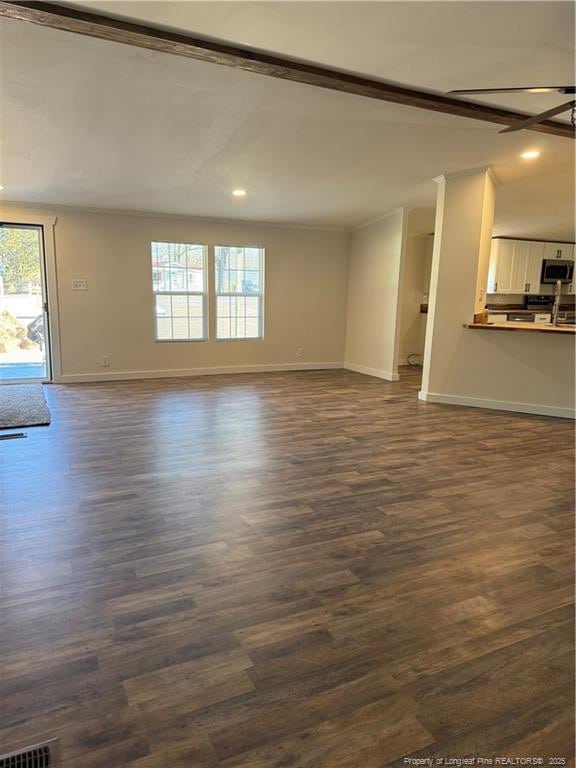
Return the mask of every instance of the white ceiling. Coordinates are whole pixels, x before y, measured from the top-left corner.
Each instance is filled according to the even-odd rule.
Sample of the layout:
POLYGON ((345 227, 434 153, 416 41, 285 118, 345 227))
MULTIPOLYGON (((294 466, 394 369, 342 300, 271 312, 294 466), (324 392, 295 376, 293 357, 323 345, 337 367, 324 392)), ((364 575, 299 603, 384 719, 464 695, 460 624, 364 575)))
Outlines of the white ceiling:
MULTIPOLYGON (((278 2, 267 0, 186 2, 125 0, 73 0, 66 4, 179 31, 194 33, 413 86, 442 92, 450 89, 572 84, 574 77, 574 6, 572 2, 505 0, 447 2, 421 1, 388 2, 291 0, 278 2)), ((482 96, 477 100, 535 113, 560 103, 556 94, 527 95, 482 96)))
MULTIPOLYGON (((427 206, 434 201, 434 175, 490 164, 503 182, 498 227, 524 227, 526 236, 572 237, 574 141, 530 132, 498 136, 498 126, 342 94, 4 19, 0 25, 2 102, 0 172, 4 199, 102 208, 260 220, 319 226, 351 227, 400 205, 427 206), (541 158, 531 162, 520 160, 519 153, 530 146, 541 149, 541 158), (244 200, 231 199, 231 189, 241 186, 250 192, 244 200)), ((573 5, 560 2, 391 2, 286 2, 146 3, 136 2, 90 2, 82 5, 258 47, 438 91, 451 88, 565 83, 574 76, 573 5)), ((547 108, 559 98, 541 95, 490 101, 529 111, 547 108)))

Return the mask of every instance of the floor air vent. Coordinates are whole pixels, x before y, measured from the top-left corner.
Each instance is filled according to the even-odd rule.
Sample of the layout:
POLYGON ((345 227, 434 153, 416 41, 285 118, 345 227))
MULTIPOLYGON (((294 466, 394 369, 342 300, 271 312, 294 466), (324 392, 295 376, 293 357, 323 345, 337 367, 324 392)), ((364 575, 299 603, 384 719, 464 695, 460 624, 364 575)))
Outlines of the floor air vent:
POLYGON ((0 756, 0 768, 57 768, 59 762, 57 758, 57 744, 56 740, 52 740, 6 754, 0 756))

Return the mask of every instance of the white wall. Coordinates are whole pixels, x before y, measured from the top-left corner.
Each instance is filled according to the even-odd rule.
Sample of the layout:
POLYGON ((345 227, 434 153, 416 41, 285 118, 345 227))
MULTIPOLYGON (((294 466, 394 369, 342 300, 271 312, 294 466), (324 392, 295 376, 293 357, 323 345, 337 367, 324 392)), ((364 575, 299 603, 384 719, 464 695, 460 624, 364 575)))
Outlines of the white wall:
POLYGON ((429 317, 426 338, 425 361, 420 398, 431 401, 570 417, 574 414, 574 336, 542 334, 532 331, 498 331, 467 329, 462 325, 471 321, 486 285, 487 259, 492 231, 492 213, 494 209, 494 185, 489 173, 477 172, 441 180, 438 185, 438 192, 429 317))
MULTIPOLYGON (((100 378, 201 372, 205 369, 287 367, 341 366, 344 360, 349 234, 344 232, 270 226, 239 222, 92 212, 63 208, 28 207, 4 205, 0 215, 25 222, 40 216, 56 216, 55 241, 62 382, 100 378), (154 342, 150 244, 153 239, 214 244, 259 245, 266 249, 265 339, 253 341, 215 341, 213 337, 207 342, 154 342), (72 278, 87 278, 89 290, 85 292, 71 291, 72 278), (100 366, 102 355, 110 355, 111 367, 105 370, 100 366), (297 347, 305 349, 303 359, 296 358, 297 347)), ((210 299, 212 323, 214 302, 210 299)))
POLYGON ((345 363, 348 368, 390 380, 397 379, 400 317, 400 298, 403 261, 406 239, 407 217, 405 209, 399 209, 388 216, 356 230, 351 234, 349 269, 345 363))
MULTIPOLYGON (((61 208, 6 206, 0 212, 1 216, 25 222, 47 217, 58 217, 54 231, 57 280, 53 286, 59 300, 53 324, 60 325, 61 381, 187 374, 196 372, 342 366, 389 379, 396 379, 400 337, 400 296, 405 278, 407 217, 403 209, 352 233, 288 228, 238 222, 102 213, 61 208), (155 239, 261 245, 266 248, 266 333, 263 341, 154 343, 149 241, 155 239), (71 292, 72 278, 88 279, 88 292, 71 292), (111 356, 111 369, 100 368, 102 354, 111 356), (296 348, 304 347, 304 359, 296 358, 296 348)), ((519 332, 494 332, 463 329, 462 324, 472 319, 476 297, 478 255, 470 245, 468 227, 475 231, 472 238, 478 247, 482 222, 468 193, 481 181, 471 179, 452 191, 446 203, 456 223, 452 245, 440 244, 434 254, 435 289, 431 287, 431 306, 437 307, 436 326, 426 338, 433 352, 434 371, 424 372, 422 394, 427 400, 568 416, 574 407, 574 338, 519 332)), ((443 207, 437 227, 439 232, 445 212, 443 207)))
POLYGON ((435 392, 429 392, 428 401, 510 410, 571 418, 574 414, 574 390, 575 348, 573 335, 541 334, 529 331, 490 331, 462 329, 456 344, 451 349, 445 366, 443 379, 437 383, 435 392))

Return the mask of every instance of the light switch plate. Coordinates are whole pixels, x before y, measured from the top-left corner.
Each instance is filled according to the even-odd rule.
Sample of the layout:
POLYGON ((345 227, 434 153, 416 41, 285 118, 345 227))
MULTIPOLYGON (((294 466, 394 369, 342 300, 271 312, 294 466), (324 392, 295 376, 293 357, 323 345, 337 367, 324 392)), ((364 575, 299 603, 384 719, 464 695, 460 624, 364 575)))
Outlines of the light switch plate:
POLYGON ((72 279, 72 291, 84 291, 88 290, 88 285, 86 279, 72 279))

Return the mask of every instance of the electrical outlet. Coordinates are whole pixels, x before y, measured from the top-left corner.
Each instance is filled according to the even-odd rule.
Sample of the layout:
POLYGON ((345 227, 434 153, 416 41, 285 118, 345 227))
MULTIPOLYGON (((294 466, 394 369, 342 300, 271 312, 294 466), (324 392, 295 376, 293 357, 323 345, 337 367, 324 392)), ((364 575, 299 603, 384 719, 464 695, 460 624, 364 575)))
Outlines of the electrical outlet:
POLYGON ((301 359, 302 358, 304 357, 304 348, 302 347, 298 347, 296 351, 296 357, 301 359))
POLYGON ((87 280, 85 279, 72 279, 71 287, 73 291, 87 291, 88 287, 87 280))
POLYGON ((103 355, 101 359, 101 367, 110 367, 110 357, 107 355, 103 355))

